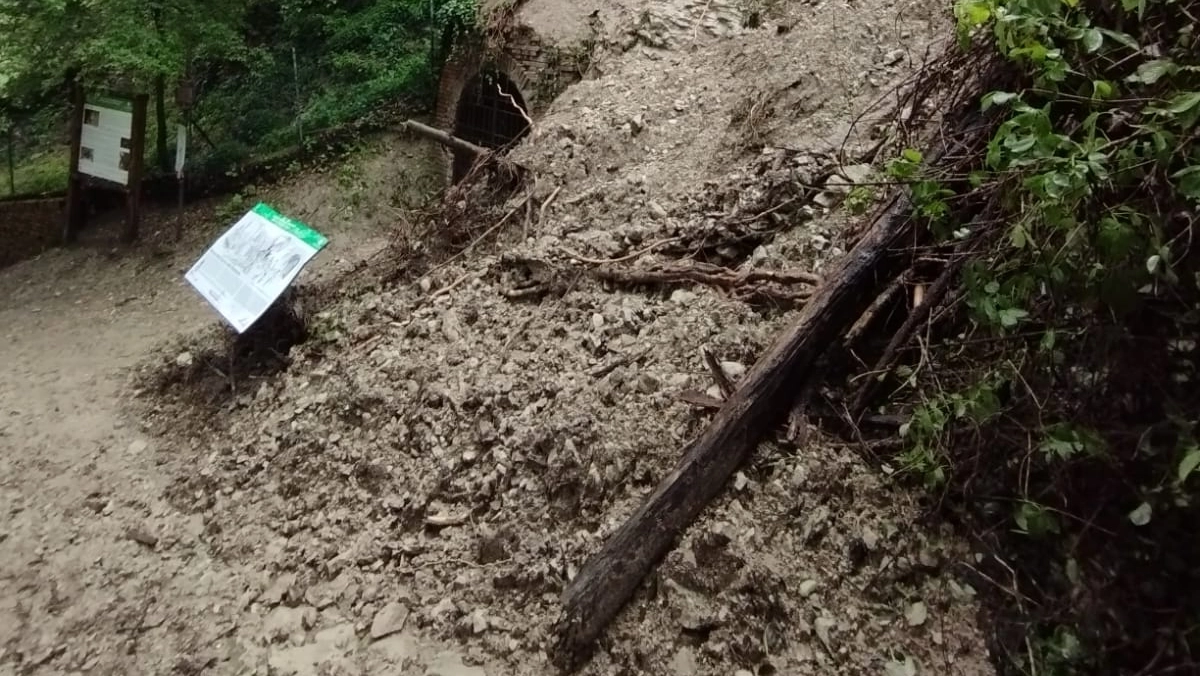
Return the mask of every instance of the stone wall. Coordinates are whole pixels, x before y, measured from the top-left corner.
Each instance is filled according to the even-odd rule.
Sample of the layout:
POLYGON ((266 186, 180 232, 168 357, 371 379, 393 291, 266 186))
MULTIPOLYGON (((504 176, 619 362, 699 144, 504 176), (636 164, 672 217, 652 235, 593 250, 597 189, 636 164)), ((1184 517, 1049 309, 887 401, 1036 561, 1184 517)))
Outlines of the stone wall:
POLYGON ((49 198, 6 201, 0 201, 0 268, 4 267, 36 255, 61 244, 65 214, 65 198, 49 198))

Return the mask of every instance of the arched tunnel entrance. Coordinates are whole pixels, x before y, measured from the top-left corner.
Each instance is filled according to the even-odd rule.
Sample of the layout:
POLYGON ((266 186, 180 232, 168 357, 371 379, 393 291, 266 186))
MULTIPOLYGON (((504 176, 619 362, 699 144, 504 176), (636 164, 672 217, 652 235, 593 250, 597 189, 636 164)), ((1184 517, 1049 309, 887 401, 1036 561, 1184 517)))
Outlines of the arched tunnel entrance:
MULTIPOLYGON (((482 147, 493 149, 505 148, 515 144, 531 130, 527 105, 516 84, 504 73, 495 69, 485 69, 469 80, 464 87, 458 101, 453 135, 482 147)), ((453 164, 453 182, 459 182, 471 168, 473 158, 456 153, 453 164)))

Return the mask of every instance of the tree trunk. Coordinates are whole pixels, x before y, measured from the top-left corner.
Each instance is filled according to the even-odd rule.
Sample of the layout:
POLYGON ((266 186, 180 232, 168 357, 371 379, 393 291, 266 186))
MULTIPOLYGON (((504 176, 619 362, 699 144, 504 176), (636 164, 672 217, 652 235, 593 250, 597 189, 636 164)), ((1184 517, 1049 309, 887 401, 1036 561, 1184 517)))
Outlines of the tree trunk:
POLYGON ((700 437, 686 448, 682 460, 592 558, 588 560, 564 592, 563 611, 556 626, 557 639, 550 656, 555 666, 570 671, 579 668, 590 655, 595 641, 633 595, 653 566, 673 547, 678 537, 716 496, 759 443, 789 412, 798 393, 813 376, 817 358, 858 318, 872 299, 878 265, 897 248, 912 228, 907 197, 897 196, 874 216, 872 229, 847 255, 808 302, 802 315, 759 360, 700 437))
POLYGON ((173 166, 168 151, 168 137, 165 86, 165 75, 160 74, 156 78, 154 86, 156 123, 156 146, 159 169, 165 174, 171 173, 173 166))
POLYGON ((15 184, 15 132, 14 125, 10 125, 7 132, 7 154, 9 193, 11 195, 16 195, 15 184))

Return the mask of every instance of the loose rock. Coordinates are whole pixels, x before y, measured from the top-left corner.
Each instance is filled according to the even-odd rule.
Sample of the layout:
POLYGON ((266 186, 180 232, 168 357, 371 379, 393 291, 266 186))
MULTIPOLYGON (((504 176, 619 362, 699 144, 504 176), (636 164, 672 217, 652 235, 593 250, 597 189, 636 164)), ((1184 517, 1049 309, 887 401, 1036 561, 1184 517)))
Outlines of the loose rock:
POLYGON ((376 614, 371 625, 370 636, 374 641, 402 631, 410 613, 408 606, 398 602, 390 602, 376 614))

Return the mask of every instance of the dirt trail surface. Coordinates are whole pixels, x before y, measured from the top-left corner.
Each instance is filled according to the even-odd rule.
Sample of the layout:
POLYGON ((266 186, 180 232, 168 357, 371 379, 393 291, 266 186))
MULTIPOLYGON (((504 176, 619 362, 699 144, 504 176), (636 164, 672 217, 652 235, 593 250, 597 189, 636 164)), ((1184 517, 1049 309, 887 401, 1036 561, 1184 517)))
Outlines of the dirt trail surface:
MULTIPOLYGON (((127 302, 111 285, 132 270, 101 258, 82 268, 70 253, 25 284, 26 267, 0 275, 20 290, 0 310, 7 331, 24 334, 0 353, 18 374, 3 384, 5 465, 5 601, 3 670, 105 673, 544 674, 562 587, 678 459, 710 414, 693 402, 719 395, 701 353, 710 349, 735 382, 797 310, 804 284, 631 284, 618 277, 683 264, 748 274, 822 271, 836 257, 847 218, 831 196, 868 177, 873 124, 850 123, 904 77, 944 25, 945 8, 934 2, 776 3, 753 11, 726 1, 618 3, 598 14, 600 37, 590 77, 564 92, 513 157, 530 169, 536 182, 490 215, 473 212, 470 197, 448 199, 443 233, 479 236, 504 217, 498 236, 445 263, 395 282, 369 285, 313 310, 308 341, 293 348, 287 371, 246 377, 230 390, 217 347, 205 336, 171 339, 165 334, 204 324, 204 310, 179 287, 177 263, 163 265, 159 295, 127 302), (137 424, 120 424, 119 371, 137 362, 137 424), (51 312, 72 304, 55 269, 92 294, 91 312, 51 312)), ((609 631, 587 674, 991 674, 974 591, 961 575, 972 554, 947 528, 923 522, 918 502, 845 446, 825 441, 802 421, 771 439, 683 539, 609 631)), ((355 198, 336 208, 322 202, 319 181, 305 186, 313 213, 343 223, 372 220, 355 198)), ((530 0, 530 19, 552 23, 573 12, 570 2, 530 0)), ((352 172, 335 176, 338 193, 371 194, 373 190, 352 172)))
MULTIPOLYGON (((128 370, 170 337, 214 326, 216 316, 182 280, 182 273, 217 232, 210 204, 193 208, 184 217, 189 233, 180 245, 167 240, 172 214, 148 213, 147 224, 167 225, 132 251, 115 245, 116 222, 107 221, 85 232, 79 244, 0 271, 0 365, 0 639, 0 674, 64 674, 266 673, 268 664, 300 670, 351 650, 354 627, 327 625, 304 650, 265 650, 272 635, 303 631, 312 618, 301 612, 258 616, 248 607, 247 592, 271 583, 261 568, 215 560, 206 541, 204 518, 173 509, 163 497, 173 477, 164 471, 159 444, 128 416, 128 370)), ((340 273, 384 248, 388 240, 367 215, 348 213, 362 204, 391 205, 395 196, 367 183, 353 203, 335 194, 348 192, 342 187, 313 188, 335 182, 318 176, 261 197, 305 218, 319 214, 333 243, 301 277, 309 282, 340 273)), ((396 160, 418 168, 407 147, 391 143, 389 151, 370 155, 363 172, 381 181, 399 180, 396 160)), ((424 649, 400 634, 372 654, 379 666, 424 649)), ((218 211, 241 208, 217 203, 218 211)), ((441 659, 453 668, 452 654, 441 659)))

